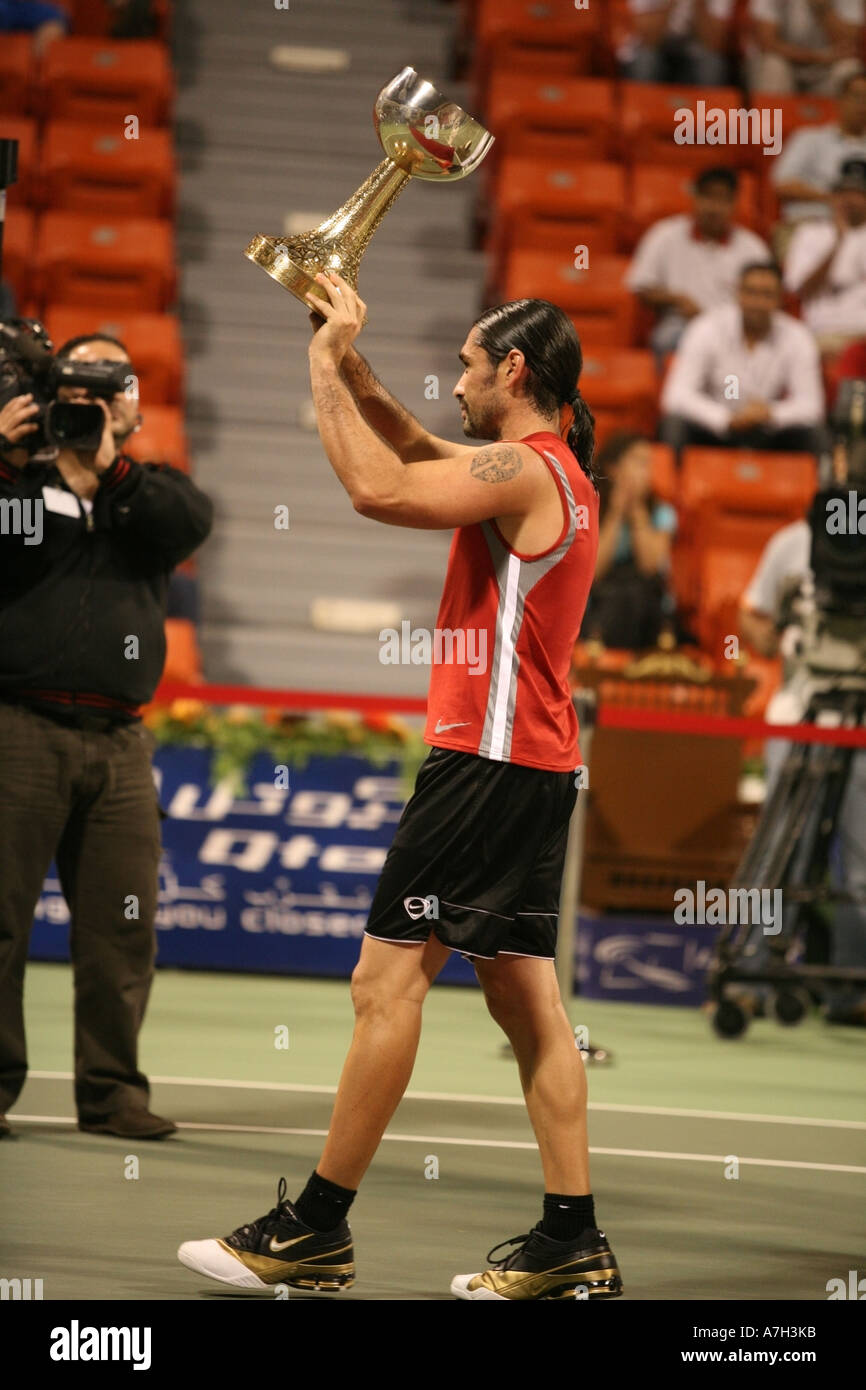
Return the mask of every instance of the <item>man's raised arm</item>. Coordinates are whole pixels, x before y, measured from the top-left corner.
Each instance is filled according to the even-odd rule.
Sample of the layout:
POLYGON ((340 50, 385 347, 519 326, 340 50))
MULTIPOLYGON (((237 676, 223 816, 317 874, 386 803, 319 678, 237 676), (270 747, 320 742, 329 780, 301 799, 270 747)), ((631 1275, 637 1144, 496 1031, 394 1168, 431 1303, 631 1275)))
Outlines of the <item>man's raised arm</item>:
POLYGON ((403 463, 450 457, 463 453, 475 453, 475 449, 434 436, 403 406, 387 390, 374 374, 368 361, 351 346, 341 361, 341 373, 355 400, 364 419, 394 450, 403 463))

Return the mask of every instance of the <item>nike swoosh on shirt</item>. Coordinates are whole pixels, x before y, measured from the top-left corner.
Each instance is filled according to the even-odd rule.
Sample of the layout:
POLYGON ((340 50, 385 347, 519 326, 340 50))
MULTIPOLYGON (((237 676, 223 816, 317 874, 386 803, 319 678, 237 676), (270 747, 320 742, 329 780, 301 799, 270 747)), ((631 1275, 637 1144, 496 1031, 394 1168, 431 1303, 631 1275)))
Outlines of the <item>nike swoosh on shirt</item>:
POLYGON ((435 726, 434 733, 437 734, 458 727, 466 726, 472 721, 459 721, 455 723, 451 723, 443 724, 440 719, 435 726))

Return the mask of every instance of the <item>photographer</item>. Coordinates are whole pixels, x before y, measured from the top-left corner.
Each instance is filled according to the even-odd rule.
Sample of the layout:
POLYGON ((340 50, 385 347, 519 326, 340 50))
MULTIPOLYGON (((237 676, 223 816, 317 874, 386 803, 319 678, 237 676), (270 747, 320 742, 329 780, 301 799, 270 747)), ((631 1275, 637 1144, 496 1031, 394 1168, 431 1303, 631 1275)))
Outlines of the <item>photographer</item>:
POLYGON ((123 453, 124 443, 140 423, 132 364, 122 343, 99 336, 72 339, 53 360, 41 326, 20 321, 0 326, 0 742, 0 1116, 17 1100, 27 1072, 22 996, 30 927, 49 864, 54 857, 71 918, 70 947, 74 974, 75 1097, 80 1129, 139 1139, 158 1139, 176 1130, 173 1123, 149 1113, 149 1081, 137 1067, 137 1042, 153 977, 160 835, 159 814, 151 767, 153 740, 137 714, 158 685, 165 658, 164 616, 170 573, 209 535, 212 503, 185 475, 170 467, 137 463, 123 453), (69 385, 50 386, 59 367, 69 385), (89 420, 90 434, 78 434, 76 421, 89 420), (15 522, 30 515, 30 535, 15 522))
MULTIPOLYGON (((769 723, 796 723, 804 717, 815 677, 804 658, 801 615, 797 610, 804 584, 813 577, 810 565, 812 534, 809 521, 803 520, 785 526, 772 537, 765 548, 755 574, 743 598, 740 614, 741 637, 764 657, 783 656, 783 684, 768 706, 766 718, 769 723)), ((866 870, 866 751, 856 751, 851 760, 849 777, 834 829, 835 841, 830 873, 835 885, 862 901, 835 905, 830 962, 833 966, 866 969, 866 870)), ((834 986, 827 991, 825 1014, 827 1022, 866 1026, 866 989, 852 984, 846 987, 834 986)), ((840 444, 834 452, 834 479, 837 486, 866 491, 866 443, 862 441, 850 448, 840 444)), ((792 744, 773 739, 765 745, 768 799, 778 781, 792 744)), ((766 965, 769 949, 765 937, 751 954, 752 965, 766 965)), ((814 823, 803 831, 804 860, 813 841, 814 823)), ((766 985, 754 987, 754 1003, 762 1004, 767 992, 766 985)), ((821 814, 820 799, 813 804, 816 813, 821 814)), ((789 930, 788 907, 783 930, 789 930)), ((857 644, 862 652, 864 633, 857 644)), ((833 684, 823 677, 821 685, 833 684)))

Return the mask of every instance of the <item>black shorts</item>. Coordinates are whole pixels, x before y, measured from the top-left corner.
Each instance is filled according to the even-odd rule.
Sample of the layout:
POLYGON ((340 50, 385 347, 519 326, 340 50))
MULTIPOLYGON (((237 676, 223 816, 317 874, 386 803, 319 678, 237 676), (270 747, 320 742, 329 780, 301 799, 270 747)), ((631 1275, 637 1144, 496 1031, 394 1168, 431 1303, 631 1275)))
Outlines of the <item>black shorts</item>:
POLYGON ((498 952, 552 959, 555 955, 559 898, 569 823, 577 795, 575 773, 547 771, 434 747, 419 772, 413 795, 407 803, 382 870, 365 931, 371 937, 394 942, 422 943, 432 932, 444 945, 465 955, 494 958, 498 952))

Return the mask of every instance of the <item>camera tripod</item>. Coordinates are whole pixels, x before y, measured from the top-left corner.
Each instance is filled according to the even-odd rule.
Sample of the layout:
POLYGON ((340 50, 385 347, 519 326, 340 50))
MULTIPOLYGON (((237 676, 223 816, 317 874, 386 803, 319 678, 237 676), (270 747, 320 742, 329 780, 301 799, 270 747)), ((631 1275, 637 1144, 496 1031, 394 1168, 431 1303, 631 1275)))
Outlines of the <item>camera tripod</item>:
MULTIPOLYGON (((866 968, 806 964, 798 960, 807 925, 819 901, 858 902, 863 898, 827 889, 827 881, 831 843, 849 780, 852 761, 859 749, 837 745, 800 743, 792 745, 774 787, 763 806, 756 830, 730 884, 734 890, 781 889, 785 912, 779 933, 768 936, 766 958, 749 961, 757 955, 762 926, 760 922, 727 923, 720 933, 708 979, 709 996, 716 1004, 712 1020, 716 1033, 725 1038, 740 1036, 749 1024, 749 1009, 743 1001, 726 996, 730 984, 759 985, 772 990, 772 1010, 779 1024, 792 1025, 801 1022, 811 1004, 810 985, 862 984, 866 988, 866 968)), ((811 697, 803 722, 826 725, 829 714, 840 727, 863 727, 866 710, 866 683, 817 692, 811 697)))

